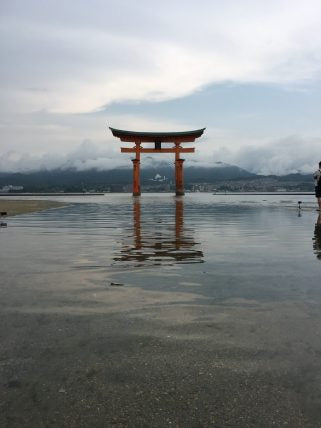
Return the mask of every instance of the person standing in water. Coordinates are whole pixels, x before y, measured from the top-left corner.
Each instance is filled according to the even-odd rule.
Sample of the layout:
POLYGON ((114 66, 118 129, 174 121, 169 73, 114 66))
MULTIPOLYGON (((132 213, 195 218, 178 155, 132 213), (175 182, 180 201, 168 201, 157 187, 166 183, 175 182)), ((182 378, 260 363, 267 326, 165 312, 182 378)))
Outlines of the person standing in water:
POLYGON ((321 211, 321 162, 319 162, 319 169, 314 173, 315 191, 315 195, 318 201, 318 207, 317 211, 321 211))

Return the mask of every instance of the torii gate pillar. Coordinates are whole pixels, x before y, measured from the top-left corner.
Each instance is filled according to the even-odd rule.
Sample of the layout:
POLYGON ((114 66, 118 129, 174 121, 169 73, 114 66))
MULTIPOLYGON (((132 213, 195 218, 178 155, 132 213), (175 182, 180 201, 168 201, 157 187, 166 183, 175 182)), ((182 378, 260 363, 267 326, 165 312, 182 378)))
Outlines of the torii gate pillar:
POLYGON ((140 160, 138 159, 132 159, 133 165, 133 196, 139 196, 141 195, 140 186, 140 160))
POLYGON ((184 159, 176 159, 175 162, 175 172, 176 192, 176 196, 182 196, 185 194, 184 191, 184 182, 183 167, 184 159))

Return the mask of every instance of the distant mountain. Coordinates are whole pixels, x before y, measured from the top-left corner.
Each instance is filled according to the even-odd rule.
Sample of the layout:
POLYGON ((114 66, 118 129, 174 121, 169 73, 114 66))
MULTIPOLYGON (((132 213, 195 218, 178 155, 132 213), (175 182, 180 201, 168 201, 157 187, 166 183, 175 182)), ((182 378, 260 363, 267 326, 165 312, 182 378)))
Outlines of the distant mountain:
POLYGON ((239 167, 232 165, 216 162, 213 167, 200 167, 194 166, 186 167, 185 171, 185 178, 186 182, 202 182, 213 183, 222 180, 253 178, 257 177, 257 175, 249 172, 239 167))
MULTIPOLYGON (((99 171, 94 169, 81 171, 74 169, 65 169, 45 170, 26 173, 0 173, 0 187, 10 184, 16 186, 24 186, 24 191, 47 191, 52 188, 56 191, 63 189, 69 189, 72 191, 81 188, 93 188, 103 190, 104 187, 112 185, 124 185, 132 183, 132 168, 118 168, 113 170, 99 171)), ((195 182, 200 183, 204 182, 211 183, 221 180, 256 177, 257 176, 236 166, 218 163, 211 168, 207 167, 190 166, 185 168, 185 183, 191 183, 195 182)), ((158 175, 166 178, 166 183, 174 182, 174 165, 170 165, 163 163, 152 166, 148 166, 141 169, 141 183, 151 185, 155 176, 158 175)))
MULTIPOLYGON (((75 169, 61 169, 37 171, 26 173, 0 173, 0 188, 7 185, 19 186, 23 186, 25 192, 57 192, 61 191, 70 192, 75 192, 92 190, 99 191, 120 191, 132 183, 132 168, 118 168, 110 170, 100 171, 93 169, 80 171, 75 169)), ((280 186, 284 182, 299 183, 303 182, 306 183, 311 183, 311 176, 306 176, 299 174, 293 174, 281 177, 275 176, 270 176, 266 177, 254 174, 236 166, 217 162, 212 167, 192 166, 185 165, 185 183, 187 187, 195 183, 208 183, 212 184, 230 181, 236 182, 269 180, 275 182, 280 182, 280 186)), ((174 184, 174 166, 163 162, 154 165, 152 164, 147 166, 141 170, 141 184, 147 186, 158 186, 162 180, 162 183, 167 185, 174 184), (161 176, 161 180, 157 179, 161 176)))

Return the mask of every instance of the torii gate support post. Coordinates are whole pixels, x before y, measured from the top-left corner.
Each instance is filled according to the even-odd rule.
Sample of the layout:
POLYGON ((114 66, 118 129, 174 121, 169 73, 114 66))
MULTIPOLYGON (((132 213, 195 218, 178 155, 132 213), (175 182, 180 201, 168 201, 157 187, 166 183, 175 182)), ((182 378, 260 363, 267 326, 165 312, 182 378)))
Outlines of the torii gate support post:
POLYGON ((184 194, 184 184, 183 165, 184 159, 180 159, 180 155, 182 147, 180 145, 180 141, 175 141, 175 176, 176 192, 176 196, 183 196, 184 194))
POLYGON ((136 158, 132 159, 133 165, 133 196, 139 196, 141 195, 140 182, 140 142, 135 142, 136 148, 135 146, 136 152, 136 158))
POLYGON ((182 196, 185 194, 184 191, 184 182, 183 169, 183 165, 184 159, 179 159, 175 160, 175 170, 176 190, 176 196, 182 196))

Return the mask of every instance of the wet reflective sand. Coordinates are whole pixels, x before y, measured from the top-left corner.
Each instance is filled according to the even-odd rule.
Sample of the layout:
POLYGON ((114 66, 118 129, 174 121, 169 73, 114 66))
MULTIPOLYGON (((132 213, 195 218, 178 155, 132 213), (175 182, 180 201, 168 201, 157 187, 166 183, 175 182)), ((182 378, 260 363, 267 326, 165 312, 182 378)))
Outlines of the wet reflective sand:
POLYGON ((320 218, 316 212, 314 198, 304 196, 301 213, 297 209, 296 196, 224 196, 192 194, 181 199, 168 195, 143 195, 140 199, 119 195, 72 199, 73 204, 61 209, 8 218, 8 228, 0 230, 1 283, 0 292, 1 325, 0 374, 0 426, 209 426, 321 426, 321 358, 320 218))

